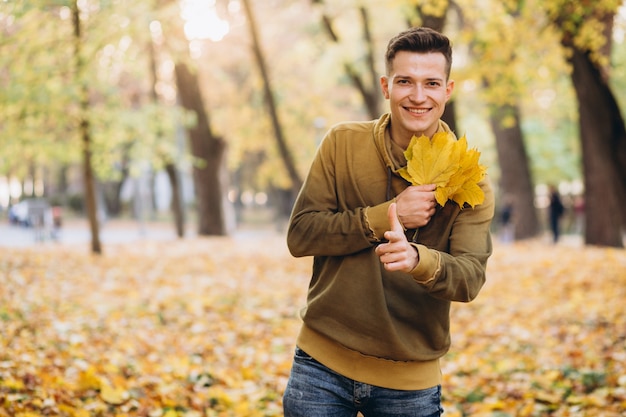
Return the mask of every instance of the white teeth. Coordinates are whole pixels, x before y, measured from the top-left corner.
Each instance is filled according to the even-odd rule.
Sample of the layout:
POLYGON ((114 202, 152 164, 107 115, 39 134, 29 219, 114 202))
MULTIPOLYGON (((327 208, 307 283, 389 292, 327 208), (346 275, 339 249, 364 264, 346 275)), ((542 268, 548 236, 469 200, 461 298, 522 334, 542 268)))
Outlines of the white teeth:
POLYGON ((428 112, 428 109, 408 109, 408 111, 414 113, 418 114, 422 114, 428 112))

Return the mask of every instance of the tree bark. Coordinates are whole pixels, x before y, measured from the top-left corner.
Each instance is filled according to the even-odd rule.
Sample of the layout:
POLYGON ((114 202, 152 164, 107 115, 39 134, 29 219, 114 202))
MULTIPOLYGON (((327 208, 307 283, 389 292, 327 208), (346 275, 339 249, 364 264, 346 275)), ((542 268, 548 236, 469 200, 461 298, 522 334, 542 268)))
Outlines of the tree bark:
POLYGON ((582 19, 580 10, 572 10, 573 4, 565 4, 563 8, 548 17, 561 32, 561 42, 566 51, 567 58, 572 67, 571 79, 577 96, 585 188, 585 243, 591 245, 623 247, 623 233, 626 222, 626 215, 623 208, 626 203, 626 127, 618 104, 608 83, 609 67, 602 67, 592 56, 593 51, 579 48, 575 41, 585 23, 591 17, 603 23, 603 34, 606 42, 596 53, 606 57, 610 55, 613 20, 618 8, 608 11, 596 2, 585 2, 582 6, 582 19))
POLYGON ((492 106, 490 113, 490 123, 496 139, 497 154, 501 172, 500 181, 501 194, 507 198, 512 203, 513 211, 514 239, 523 239, 535 237, 539 232, 539 223, 536 209, 534 203, 534 189, 522 132, 520 126, 520 116, 518 107, 506 106, 492 106), (512 127, 505 127, 502 121, 510 115, 516 121, 512 127))
POLYGON ((626 140, 626 128, 618 105, 609 86, 603 77, 600 70, 592 61, 588 53, 574 48, 570 59, 573 69, 572 78, 578 101, 580 131, 582 147, 585 188, 585 243, 591 245, 623 247, 624 207, 621 203, 625 200, 626 178, 624 174, 624 152, 626 140))
POLYGON ((367 90, 367 94, 364 97, 368 109, 373 117, 371 118, 376 118, 380 116, 381 110, 382 93, 380 88, 379 79, 379 73, 376 69, 375 62, 375 55, 374 42, 371 33, 369 14, 368 10, 362 5, 359 9, 363 33, 363 37, 366 47, 367 52, 366 55, 367 69, 371 83, 371 88, 367 90))
POLYGON ((185 219, 182 199, 183 201, 180 184, 180 178, 176 166, 172 163, 167 163, 165 166, 165 170, 168 176, 169 182, 172 189, 172 194, 171 207, 174 219, 174 224, 177 236, 180 238, 184 237, 185 219))
MULTIPOLYGON (((171 207, 177 237, 181 238, 184 237, 185 217, 182 195, 180 188, 180 182, 178 170, 174 162, 174 158, 168 155, 159 155, 164 162, 164 168, 167 174, 170 186, 172 190, 171 207)), ((158 106, 159 100, 156 87, 158 82, 157 67, 157 55, 156 46, 152 40, 148 45, 151 80, 151 99, 154 104, 158 106)), ((162 137, 162 132, 159 131, 155 134, 162 137)))
POLYGON ((197 74, 191 72, 186 64, 180 62, 175 65, 176 82, 182 106, 196 115, 196 122, 194 126, 188 129, 191 151, 194 160, 193 169, 193 175, 198 217, 198 235, 226 235, 225 219, 223 207, 224 203, 223 199, 224 195, 221 176, 226 146, 222 138, 216 136, 211 132, 208 116, 206 112, 197 74))
POLYGON ((120 215, 122 210, 121 192, 124 182, 128 179, 129 173, 129 156, 128 154, 130 146, 128 143, 122 150, 120 165, 120 169, 121 179, 114 181, 108 181, 100 183, 104 203, 108 216, 116 217, 120 215))
MULTIPOLYGON (((370 27, 368 10, 363 6, 360 6, 359 13, 363 34, 363 42, 367 51, 365 59, 367 66, 366 70, 369 74, 370 81, 365 80, 362 73, 358 71, 353 63, 345 61, 343 65, 345 73, 349 78, 354 86, 359 92, 362 98, 369 117, 373 120, 381 116, 381 100, 382 94, 379 86, 377 72, 375 67, 374 50, 374 46, 370 27)), ((322 14, 322 26, 331 41, 338 44, 340 40, 334 28, 333 22, 330 16, 322 14)), ((313 0, 312 4, 323 4, 323 0, 313 0)))
MULTIPOLYGON (((489 116, 491 128, 494 133, 500 171, 500 194, 503 205, 511 205, 513 212, 512 216, 514 237, 516 240, 536 237, 540 231, 540 225, 535 203, 534 185, 530 168, 530 164, 521 127, 521 113, 518 104, 502 103, 495 102, 489 105, 489 116), (513 120, 508 125, 505 120, 513 120)), ((509 61, 505 60, 494 63, 492 72, 497 71, 502 79, 502 73, 508 71, 508 63, 513 61, 516 53, 512 50, 509 61)), ((506 9, 509 16, 514 19, 518 18, 522 10, 523 3, 511 3, 506 9)), ((483 86, 488 90, 494 84, 483 77, 483 86)), ((505 79, 497 82, 510 82, 505 79)))
POLYGON ((291 188, 294 195, 300 190, 303 182, 298 172, 292 155, 284 135, 281 122, 280 121, 271 83, 260 42, 254 14, 249 0, 243 0, 243 5, 248 21, 252 42, 253 53, 263 81, 264 94, 266 103, 280 154, 292 184, 291 188))
POLYGON ((83 176, 85 191, 85 204, 89 221, 91 234, 91 248, 93 253, 102 254, 102 249, 99 234, 99 224, 97 214, 97 207, 95 193, 95 182, 92 165, 91 136, 90 132, 89 111, 89 94, 87 85, 83 78, 85 70, 85 63, 82 56, 82 34, 79 4, 75 0, 72 4, 72 18, 74 29, 74 43, 75 47, 74 51, 76 78, 78 82, 80 90, 80 99, 79 106, 80 110, 79 131, 82 145, 83 163, 83 176))

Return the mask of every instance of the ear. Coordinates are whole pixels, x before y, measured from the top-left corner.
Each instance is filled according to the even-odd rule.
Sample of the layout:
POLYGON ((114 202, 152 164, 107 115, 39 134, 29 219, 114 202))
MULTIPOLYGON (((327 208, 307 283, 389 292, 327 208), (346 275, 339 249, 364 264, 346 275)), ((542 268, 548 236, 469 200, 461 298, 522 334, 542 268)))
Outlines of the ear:
POLYGON ((454 89, 455 84, 454 80, 449 80, 446 87, 446 100, 447 102, 450 98, 454 89))
POLYGON ((389 81, 387 76, 381 76, 380 79, 380 83, 382 92, 385 99, 389 99, 389 86, 388 81, 389 81))

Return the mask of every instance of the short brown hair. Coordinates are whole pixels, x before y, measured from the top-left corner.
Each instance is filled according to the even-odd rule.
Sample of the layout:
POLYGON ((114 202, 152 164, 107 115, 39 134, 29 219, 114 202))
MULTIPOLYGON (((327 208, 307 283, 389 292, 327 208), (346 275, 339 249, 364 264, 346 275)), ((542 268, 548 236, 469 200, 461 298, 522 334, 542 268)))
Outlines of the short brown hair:
POLYGON ((432 29, 425 27, 415 27, 404 31, 395 36, 389 41, 385 57, 387 75, 390 75, 393 65, 393 60, 398 52, 403 51, 422 53, 437 52, 442 53, 446 60, 446 77, 449 78, 452 64, 452 50, 449 38, 442 34, 432 29))

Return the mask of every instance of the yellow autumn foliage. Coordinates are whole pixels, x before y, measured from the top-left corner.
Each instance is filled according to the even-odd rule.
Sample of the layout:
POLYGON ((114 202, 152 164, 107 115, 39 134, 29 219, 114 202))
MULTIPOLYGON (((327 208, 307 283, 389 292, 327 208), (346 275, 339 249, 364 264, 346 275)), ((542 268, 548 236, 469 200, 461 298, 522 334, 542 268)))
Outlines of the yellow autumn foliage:
POLYGON ((438 132, 430 139, 423 135, 419 137, 414 136, 404 154, 407 160, 407 166, 399 171, 400 175, 413 185, 436 184, 435 197, 439 205, 444 206, 448 200, 453 200, 462 208, 467 204, 472 207, 484 201, 484 193, 478 184, 485 176, 486 168, 479 163, 480 153, 475 149, 468 149, 465 135, 457 140, 453 134, 448 132, 438 132))
POLYGON ((129 399, 129 395, 127 391, 120 387, 115 387, 110 384, 106 382, 102 384, 100 394, 101 399, 105 402, 112 405, 118 405, 122 404, 129 399))
MULTIPOLYGON (((111 416, 120 417, 281 417, 283 397, 300 323, 298 312, 305 303, 311 259, 290 257, 283 235, 268 232, 228 238, 192 238, 168 242, 143 241, 109 246, 102 257, 87 256, 84 246, 44 245, 30 249, 1 248, 0 259, 0 417, 58 416, 63 417, 111 416)), ((453 305, 451 313, 452 348, 441 360, 445 415, 453 417, 542 416, 622 416, 626 405, 626 250, 585 247, 567 236, 556 246, 539 239, 506 245, 495 240, 494 256, 489 260, 486 285, 473 303, 453 305)))

